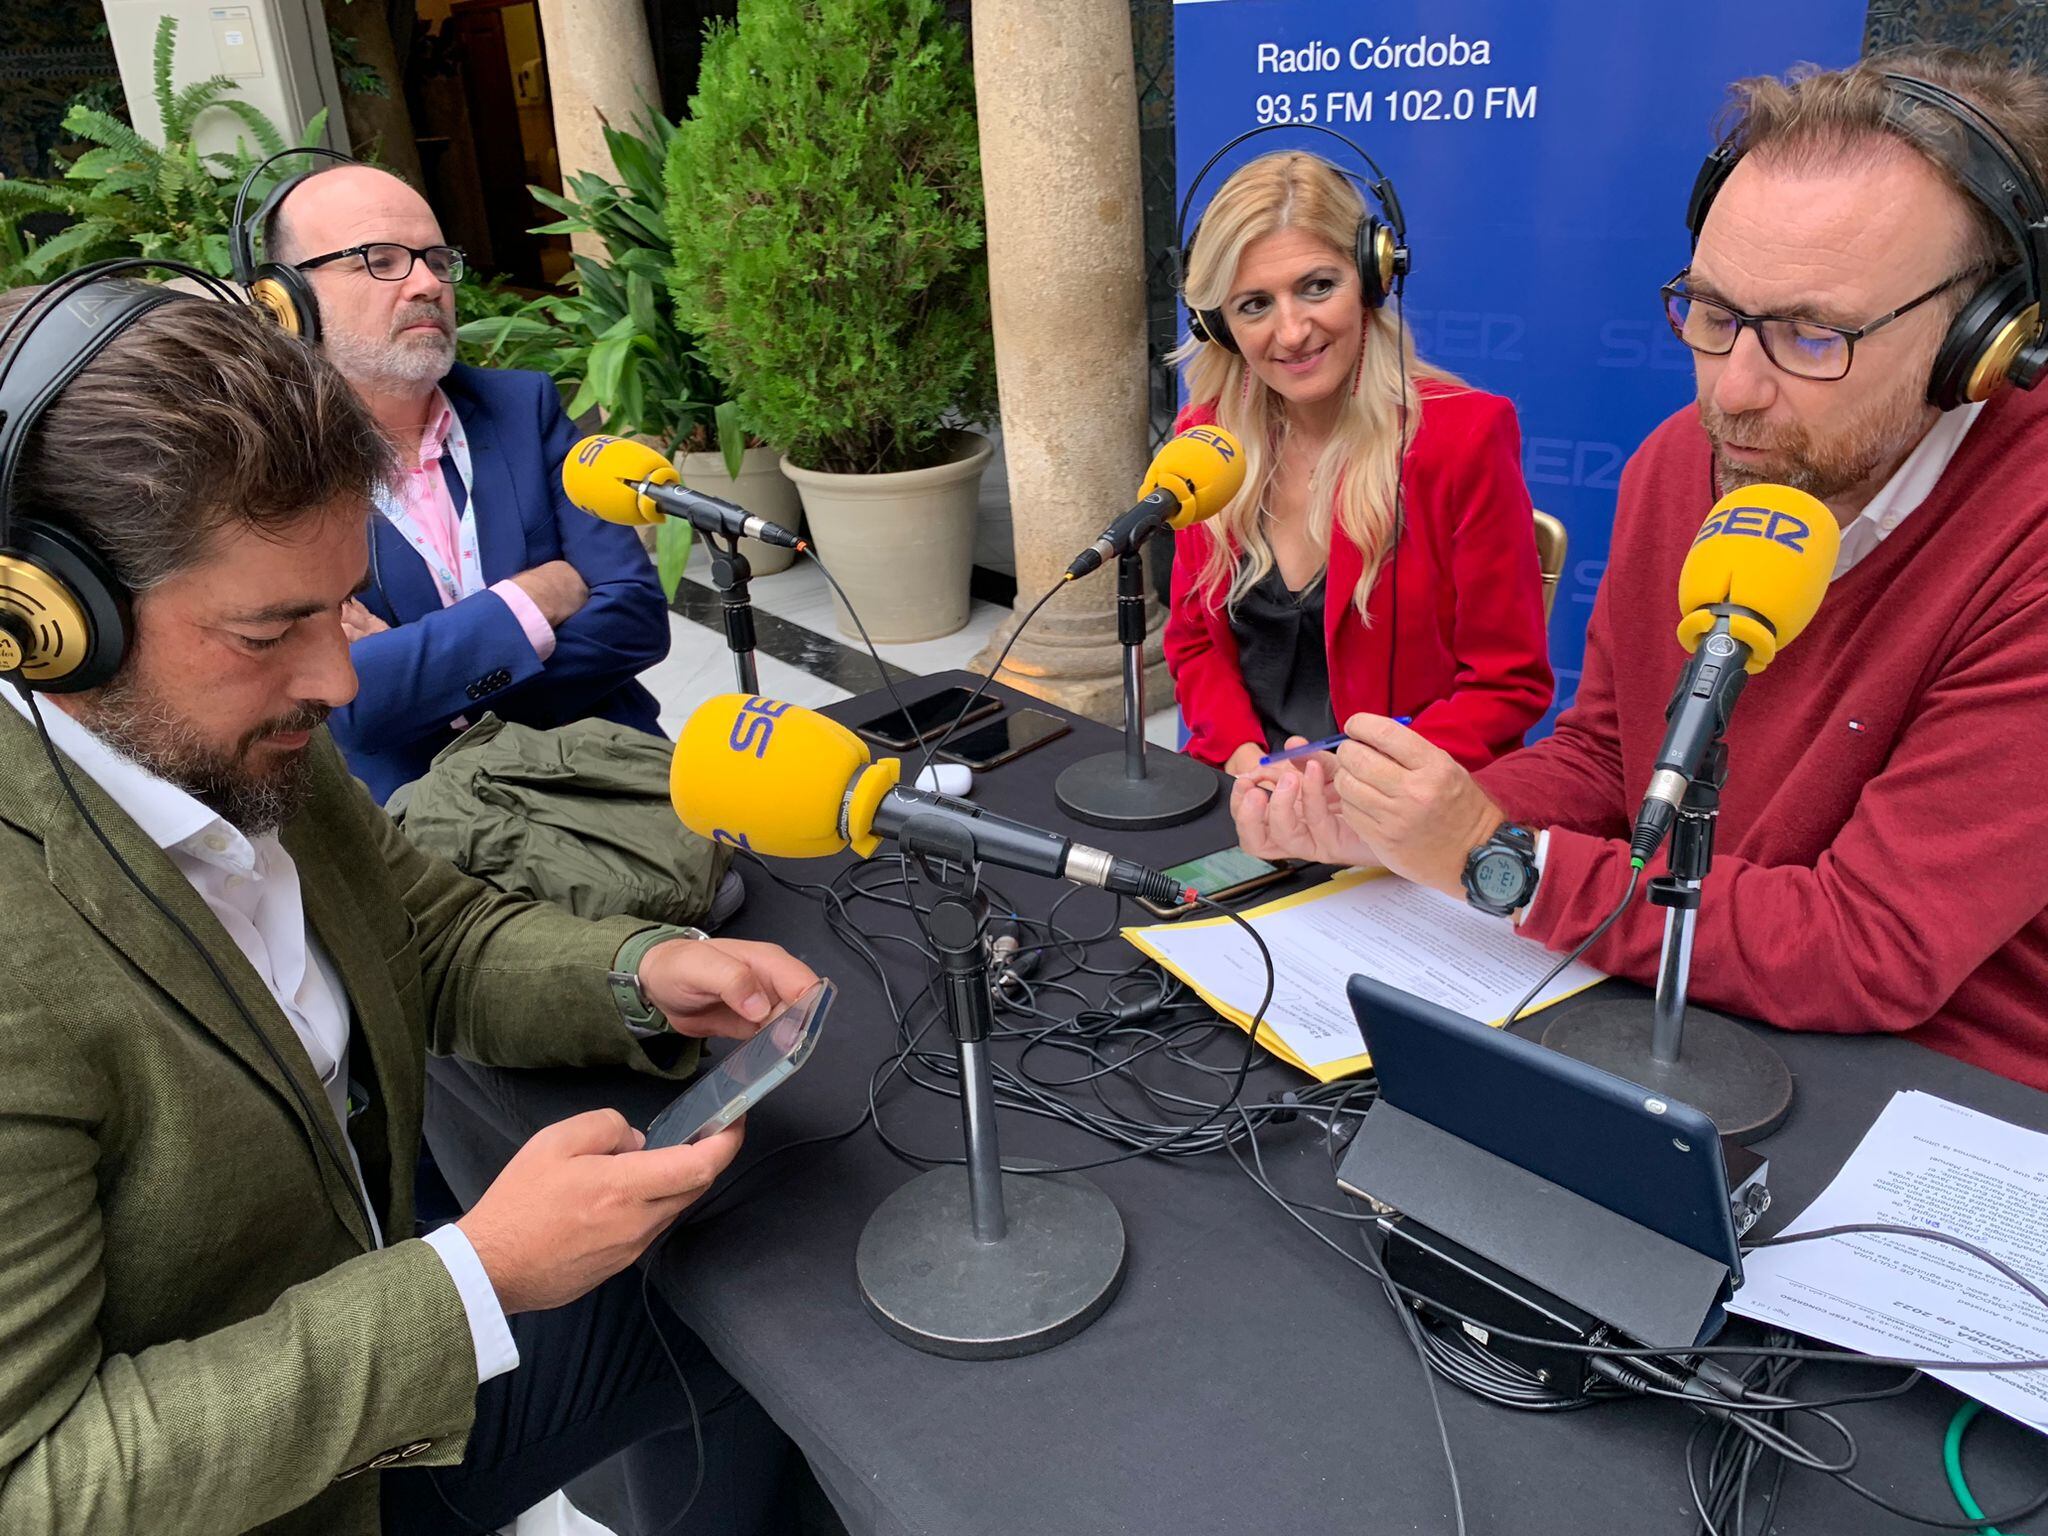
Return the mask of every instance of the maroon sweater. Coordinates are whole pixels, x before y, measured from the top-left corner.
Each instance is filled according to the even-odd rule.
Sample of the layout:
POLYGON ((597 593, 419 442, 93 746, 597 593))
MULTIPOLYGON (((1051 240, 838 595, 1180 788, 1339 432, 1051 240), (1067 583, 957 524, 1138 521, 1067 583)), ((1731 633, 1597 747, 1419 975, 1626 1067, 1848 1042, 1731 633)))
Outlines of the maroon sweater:
MULTIPOLYGON (((1915 1041, 2048 1091, 2048 489, 2048 388, 2033 396, 2007 391, 1987 405, 1928 499, 1829 591, 1812 625, 1745 689, 1728 734, 1729 770, 1712 871, 1705 884, 1691 979, 1696 1000, 1796 1030, 1909 1032, 1915 1041)), ((1677 574, 1714 497, 1708 445, 1690 406, 1657 427, 1623 474, 1610 562, 1594 607, 1580 692, 1551 738, 1501 759, 1477 777, 1512 819, 1551 830, 1543 875, 1523 931, 1559 951, 1584 940, 1621 895, 1627 879, 1627 832, 1649 778, 1683 653, 1675 638, 1677 574)), ((1665 912, 1640 900, 1587 955, 1609 973, 1654 981, 1665 912)))

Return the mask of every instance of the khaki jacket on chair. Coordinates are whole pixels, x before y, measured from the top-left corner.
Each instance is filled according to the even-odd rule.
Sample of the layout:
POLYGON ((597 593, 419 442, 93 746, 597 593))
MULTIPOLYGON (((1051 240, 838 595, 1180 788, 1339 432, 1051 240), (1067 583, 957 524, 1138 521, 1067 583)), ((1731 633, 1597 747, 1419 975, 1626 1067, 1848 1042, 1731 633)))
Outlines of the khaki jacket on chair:
MULTIPOLYGON (((585 923, 549 906, 498 894, 411 848, 353 779, 324 731, 315 737, 312 799, 281 837, 297 866, 309 921, 344 983, 355 1015, 349 1070, 373 1099, 353 1136, 389 1247, 373 1250, 360 1213, 272 1061, 179 933, 122 875, 62 792, 31 726, 0 708, 0 1536, 219 1536, 246 1531, 366 1536, 378 1530, 376 1464, 448 1465, 461 1459, 474 1416, 475 1356, 462 1304, 438 1255, 410 1235, 427 1050, 503 1065, 653 1064, 621 1024, 603 983, 607 963, 643 920, 585 923)), ((75 768, 70 777, 125 860, 210 950, 317 1115, 330 1104, 288 1020, 194 889, 148 838, 75 768)))

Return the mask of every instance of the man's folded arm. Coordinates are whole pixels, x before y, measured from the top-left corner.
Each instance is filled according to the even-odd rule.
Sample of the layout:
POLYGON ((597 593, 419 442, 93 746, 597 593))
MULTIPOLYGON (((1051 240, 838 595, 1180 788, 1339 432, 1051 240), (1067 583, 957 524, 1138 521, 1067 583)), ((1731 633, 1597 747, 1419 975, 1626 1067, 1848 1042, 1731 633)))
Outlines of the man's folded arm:
POLYGON ((382 751, 443 731, 453 719, 489 708, 491 696, 471 694, 470 687, 504 672, 508 680, 493 691, 503 692, 543 673, 543 664, 510 606, 494 592, 485 591, 351 643, 350 656, 361 684, 355 700, 333 712, 329 723, 336 736, 355 750, 382 751))

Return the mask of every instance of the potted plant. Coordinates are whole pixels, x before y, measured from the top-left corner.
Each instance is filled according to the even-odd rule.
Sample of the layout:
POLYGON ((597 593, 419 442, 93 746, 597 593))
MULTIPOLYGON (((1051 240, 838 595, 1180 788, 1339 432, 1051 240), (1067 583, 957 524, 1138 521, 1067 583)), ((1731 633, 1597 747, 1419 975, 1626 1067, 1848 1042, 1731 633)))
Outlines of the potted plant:
POLYGON ((936 0, 740 0, 737 21, 708 29, 698 91, 668 150, 666 211, 674 258, 669 277, 677 314, 731 390, 748 425, 784 449, 783 469, 801 488, 813 538, 877 639, 915 640, 952 632, 966 622, 979 477, 992 451, 985 437, 963 430, 993 414, 995 390, 976 119, 964 37, 936 0))
MULTIPOLYGON (((773 450, 749 446, 736 408, 677 321, 664 280, 671 253, 661 212, 663 159, 675 126, 650 109, 628 131, 606 124, 604 134, 618 182, 586 170, 570 177, 564 195, 529 186, 534 199, 561 217, 533 232, 595 235, 605 250, 604 260, 574 256, 575 287, 569 295, 541 295, 498 315, 480 315, 457 329, 479 364, 530 367, 549 372, 571 395, 567 407, 572 417, 596 410, 603 431, 646 439, 676 461, 686 485, 738 502, 757 515, 791 526, 799 515, 795 491, 777 471, 773 450)), ((654 547, 665 590, 673 598, 691 542, 687 523, 661 523, 654 547)), ((743 546, 757 575, 786 569, 795 552, 746 539, 743 546)))

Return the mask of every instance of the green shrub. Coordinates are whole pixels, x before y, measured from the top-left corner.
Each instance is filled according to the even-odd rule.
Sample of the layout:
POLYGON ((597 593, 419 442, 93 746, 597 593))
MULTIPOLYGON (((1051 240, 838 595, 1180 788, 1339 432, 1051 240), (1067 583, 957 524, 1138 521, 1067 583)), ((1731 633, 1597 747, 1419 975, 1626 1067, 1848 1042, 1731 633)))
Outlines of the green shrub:
MULTIPOLYGON (((223 276, 230 275, 230 218, 236 190, 257 161, 290 147, 276 126, 254 105, 231 95, 235 82, 220 75, 176 89, 172 81, 177 22, 169 14, 160 19, 154 46, 153 89, 164 126, 163 144, 152 144, 116 116, 80 102, 71 106, 63 119, 66 131, 93 144, 54 179, 0 179, 0 223, 15 225, 31 214, 57 214, 68 221, 65 228, 38 243, 21 236, 0 254, 0 284, 41 283, 104 258, 135 256, 177 260, 223 276), (208 111, 230 112, 249 133, 233 153, 199 153, 193 142, 194 124, 208 111)), ((307 124, 298 146, 319 143, 327 114, 323 110, 307 124)), ((293 174, 306 166, 287 161, 272 170, 271 178, 293 174)))
POLYGON ((746 423, 804 467, 841 472, 887 472, 941 462, 949 425, 987 420, 994 410, 995 383, 973 86, 961 29, 946 19, 938 0, 740 0, 736 24, 716 24, 708 31, 698 89, 668 151, 666 216, 675 258, 669 276, 677 315, 733 392, 746 423))

